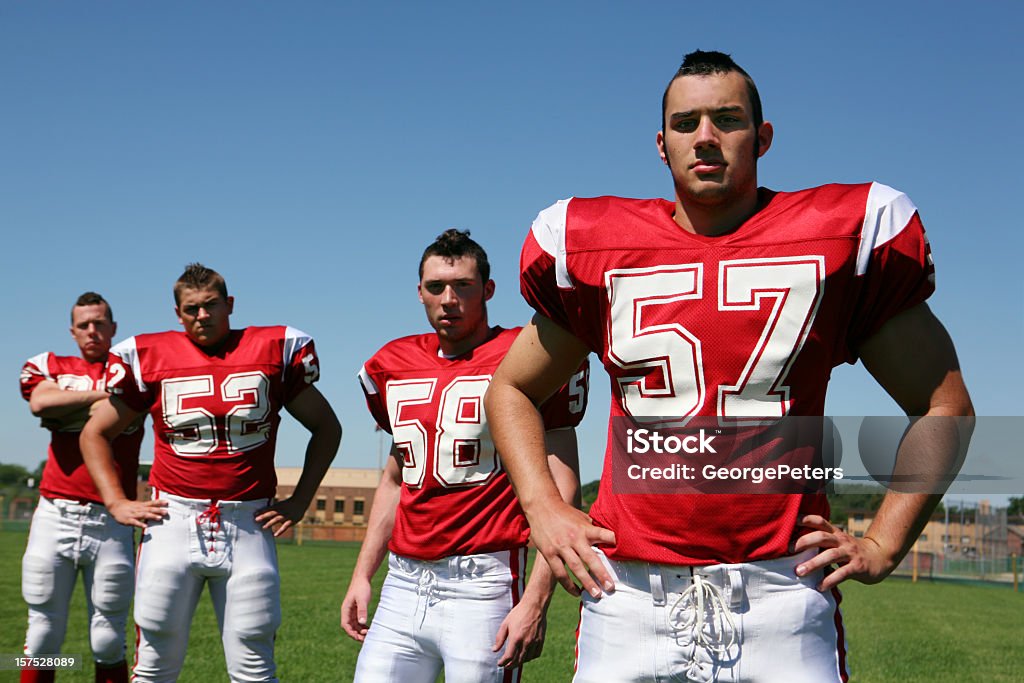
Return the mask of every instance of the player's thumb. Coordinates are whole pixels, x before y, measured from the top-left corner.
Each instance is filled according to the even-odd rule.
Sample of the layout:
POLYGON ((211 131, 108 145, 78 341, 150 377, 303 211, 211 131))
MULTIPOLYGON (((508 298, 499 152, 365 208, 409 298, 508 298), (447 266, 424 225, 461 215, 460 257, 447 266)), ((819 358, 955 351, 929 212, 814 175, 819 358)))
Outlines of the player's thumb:
POLYGON ((508 634, 508 626, 506 622, 503 622, 500 626, 499 630, 496 635, 494 643, 492 647, 492 652, 498 652, 503 646, 508 634))
POLYGON ((587 530, 588 540, 594 545, 616 545, 616 540, 615 534, 612 530, 594 526, 587 530))
POLYGON ((363 626, 367 625, 368 613, 367 604, 362 601, 358 601, 357 606, 357 620, 360 625, 363 626))

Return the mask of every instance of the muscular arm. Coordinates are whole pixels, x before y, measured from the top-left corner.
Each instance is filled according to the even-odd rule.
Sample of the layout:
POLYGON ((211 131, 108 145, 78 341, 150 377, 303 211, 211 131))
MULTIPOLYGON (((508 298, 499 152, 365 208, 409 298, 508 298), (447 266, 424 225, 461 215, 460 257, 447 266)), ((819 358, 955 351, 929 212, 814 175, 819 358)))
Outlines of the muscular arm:
MULTIPOLYGON (((546 614, 556 583, 555 578, 548 563, 541 558, 535 562, 521 601, 506 618, 499 629, 493 648, 496 652, 504 645, 505 651, 497 663, 500 667, 516 667, 541 655, 546 629, 546 614)), ((548 431, 545 435, 548 466, 562 500, 576 509, 580 506, 580 486, 577 442, 575 428, 566 428, 548 431)))
POLYGON ((57 383, 51 380, 43 380, 32 391, 29 402, 30 411, 37 417, 52 420, 66 417, 72 414, 79 418, 84 418, 92 404, 105 398, 109 395, 103 391, 75 391, 61 389, 57 383))
POLYGON ((265 528, 274 528, 274 536, 279 536, 302 518, 338 450, 342 432, 341 426, 330 405, 316 387, 310 386, 285 406, 288 412, 300 422, 311 434, 306 450, 303 470, 293 492, 290 497, 258 511, 255 518, 265 528))
POLYGON ((563 500, 548 465, 541 417, 536 407, 568 380, 589 352, 581 341, 545 317, 536 315, 520 334, 495 373, 485 399, 485 407, 492 436, 531 527, 531 537, 547 561, 554 576, 571 594, 578 595, 579 590, 565 569, 570 569, 594 598, 601 595, 599 584, 609 591, 615 588, 609 574, 591 548, 592 543, 614 544, 615 538, 611 531, 594 526, 588 516, 563 500))
POLYGON ((962 377, 954 346, 947 332, 924 303, 892 318, 860 348, 860 354, 865 366, 878 382, 913 420, 900 445, 894 472, 896 476, 864 538, 851 537, 816 515, 805 518, 802 524, 816 530, 798 539, 796 551, 818 546, 822 552, 796 569, 801 575, 833 563, 841 565, 826 578, 821 587, 824 591, 848 578, 873 584, 886 577, 910 550, 958 469, 961 454, 965 453, 973 424, 973 407, 962 377), (911 481, 900 483, 900 474, 911 476, 911 481))
POLYGON ((113 457, 112 442, 126 428, 142 414, 133 410, 117 397, 109 397, 98 403, 80 435, 79 442, 83 460, 109 512, 121 524, 144 528, 147 521, 156 520, 165 516, 166 501, 130 501, 122 488, 113 457))
POLYGON ((348 588, 341 607, 341 626, 348 635, 358 642, 362 642, 368 630, 367 622, 368 608, 372 592, 371 581, 387 553, 387 545, 391 537, 397 508, 401 494, 401 473, 397 453, 392 445, 391 453, 374 496, 365 537, 361 546, 348 588))

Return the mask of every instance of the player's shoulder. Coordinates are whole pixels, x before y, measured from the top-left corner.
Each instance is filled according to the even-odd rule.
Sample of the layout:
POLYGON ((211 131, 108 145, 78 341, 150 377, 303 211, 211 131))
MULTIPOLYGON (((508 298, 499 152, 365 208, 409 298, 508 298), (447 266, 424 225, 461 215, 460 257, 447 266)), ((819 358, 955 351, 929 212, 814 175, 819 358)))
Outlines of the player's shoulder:
POLYGON ((879 182, 854 183, 856 184, 832 183, 796 191, 774 193, 770 203, 785 207, 801 207, 828 214, 847 214, 863 218, 865 214, 888 210, 899 210, 914 206, 908 196, 900 190, 879 182))
POLYGON ((532 237, 541 249, 551 255, 583 249, 620 247, 618 240, 625 234, 641 230, 646 226, 658 226, 670 222, 675 205, 668 200, 659 198, 632 198, 607 195, 594 197, 572 197, 558 201, 540 212, 531 227, 532 237))
POLYGON ((397 338, 388 342, 378 349, 367 361, 365 366, 377 369, 415 367, 427 364, 435 364, 438 357, 439 344, 435 333, 425 333, 405 336, 397 338))
POLYGON ((177 346, 183 343, 188 343, 187 335, 182 331, 168 330, 160 332, 138 334, 126 338, 113 345, 110 350, 111 354, 120 356, 137 353, 142 350, 158 349, 177 346))

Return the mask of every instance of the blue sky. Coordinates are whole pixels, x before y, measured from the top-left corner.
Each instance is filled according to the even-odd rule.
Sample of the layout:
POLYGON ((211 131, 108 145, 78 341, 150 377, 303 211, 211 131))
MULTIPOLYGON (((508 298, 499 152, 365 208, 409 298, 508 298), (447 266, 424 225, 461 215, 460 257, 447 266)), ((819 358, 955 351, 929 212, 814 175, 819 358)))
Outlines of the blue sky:
MULTIPOLYGON (((662 89, 685 53, 697 48, 729 51, 757 80, 776 141, 759 168, 762 185, 785 191, 824 183, 878 180, 907 192, 920 209, 932 242, 939 280, 932 306, 954 336, 979 415, 1022 415, 1024 304, 1020 259, 1024 248, 1014 197, 1021 196, 1022 8, 1010 1, 950 6, 933 3, 764 3, 752 9, 677 2, 363 3, 48 3, 0 2, 0 220, 4 229, 0 279, 10 297, 0 351, 11 384, 0 396, 4 437, 0 460, 33 466, 44 456, 46 439, 14 389, 23 360, 41 351, 76 352, 66 329, 70 304, 81 291, 95 289, 110 298, 123 335, 175 327, 170 286, 186 263, 197 259, 223 272, 236 299, 235 325, 288 323, 315 336, 322 360, 321 390, 333 402, 346 430, 338 466, 371 467, 377 463, 378 441, 354 377, 363 360, 393 337, 428 330, 415 294, 417 257, 437 233, 450 226, 470 229, 490 253, 498 292, 490 308, 492 322, 513 326, 528 320, 529 310, 518 295, 516 260, 526 230, 538 210, 567 195, 671 196, 672 186, 653 146, 662 89)), ((835 371, 827 412, 838 415, 894 414, 898 410, 859 366, 835 371)), ((581 431, 583 480, 599 476, 609 391, 596 371, 591 407, 581 431)), ((302 431, 291 423, 283 429, 278 463, 301 464, 302 431)))

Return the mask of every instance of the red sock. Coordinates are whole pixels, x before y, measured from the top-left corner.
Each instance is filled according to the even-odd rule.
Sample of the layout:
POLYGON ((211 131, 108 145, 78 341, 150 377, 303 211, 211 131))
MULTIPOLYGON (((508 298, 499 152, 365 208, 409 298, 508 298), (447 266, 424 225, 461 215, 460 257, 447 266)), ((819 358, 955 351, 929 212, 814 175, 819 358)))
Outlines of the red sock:
POLYGON ((56 670, 22 669, 20 675, 20 683, 54 683, 56 670))
POLYGON ((97 663, 95 666, 95 683, 128 683, 129 679, 126 661, 115 664, 104 666, 97 663))

